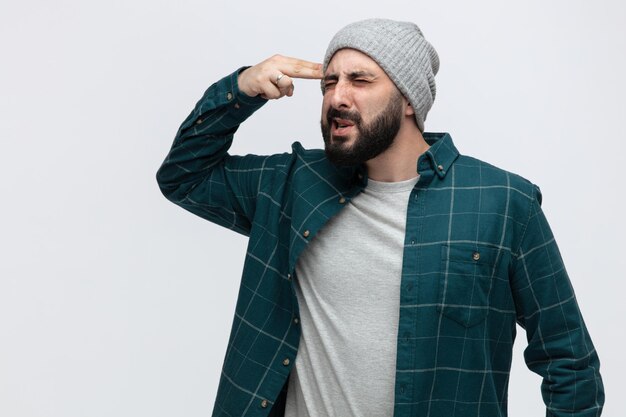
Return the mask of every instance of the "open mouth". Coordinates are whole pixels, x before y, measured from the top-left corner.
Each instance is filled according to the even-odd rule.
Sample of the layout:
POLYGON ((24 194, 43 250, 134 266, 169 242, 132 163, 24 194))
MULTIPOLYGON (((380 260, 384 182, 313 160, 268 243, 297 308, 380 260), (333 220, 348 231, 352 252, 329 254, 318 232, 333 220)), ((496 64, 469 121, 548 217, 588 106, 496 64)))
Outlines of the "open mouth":
POLYGON ((351 132, 354 127, 354 122, 346 119, 336 118, 332 118, 332 134, 339 136, 345 135, 351 132))

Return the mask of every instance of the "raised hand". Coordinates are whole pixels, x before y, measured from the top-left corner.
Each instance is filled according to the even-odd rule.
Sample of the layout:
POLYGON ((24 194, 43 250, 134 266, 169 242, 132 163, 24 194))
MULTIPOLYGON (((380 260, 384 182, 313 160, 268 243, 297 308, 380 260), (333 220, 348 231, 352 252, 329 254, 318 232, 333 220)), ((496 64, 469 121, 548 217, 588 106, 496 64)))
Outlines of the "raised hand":
POLYGON ((292 96, 294 89, 293 79, 299 78, 306 79, 322 79, 323 75, 322 70, 322 64, 316 63, 294 58, 279 55, 275 55, 258 64, 245 70, 238 75, 239 90, 249 96, 260 96, 266 99, 278 99, 284 96, 292 96))

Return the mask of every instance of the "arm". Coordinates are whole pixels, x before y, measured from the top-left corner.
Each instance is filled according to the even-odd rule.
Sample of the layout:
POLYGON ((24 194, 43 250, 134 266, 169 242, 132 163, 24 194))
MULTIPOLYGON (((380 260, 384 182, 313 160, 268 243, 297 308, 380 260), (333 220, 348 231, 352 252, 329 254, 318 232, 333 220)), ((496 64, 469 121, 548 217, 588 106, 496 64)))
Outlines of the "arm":
POLYGON ((174 203, 206 219, 244 234, 249 234, 255 209, 256 198, 262 176, 273 169, 274 165, 283 161, 286 155, 279 155, 263 157, 254 155, 232 156, 228 154, 234 135, 240 124, 264 104, 267 99, 293 95, 293 78, 321 78, 321 65, 286 57, 276 56, 245 70, 240 70, 222 79, 210 87, 180 127, 170 151, 157 173, 157 181, 163 194, 174 203), (278 81, 277 75, 283 74, 278 81))
POLYGON ((526 329, 528 344, 524 355, 528 368, 543 377, 542 394, 547 407, 547 416, 572 417, 600 416, 604 400, 604 391, 599 369, 599 360, 582 318, 572 287, 550 228, 540 206, 541 196, 539 190, 535 188, 535 197, 532 202, 525 232, 513 264, 512 286, 516 306, 518 323, 526 329))
POLYGON ((255 156, 232 157, 227 152, 232 143, 233 135, 243 121, 267 101, 258 97, 248 97, 239 91, 237 83, 238 70, 214 84, 208 89, 179 129, 171 149, 157 173, 157 181, 162 192, 170 201, 201 217, 244 234, 249 234, 251 220, 254 213, 254 185, 259 181, 260 173, 257 169, 263 158, 255 156))

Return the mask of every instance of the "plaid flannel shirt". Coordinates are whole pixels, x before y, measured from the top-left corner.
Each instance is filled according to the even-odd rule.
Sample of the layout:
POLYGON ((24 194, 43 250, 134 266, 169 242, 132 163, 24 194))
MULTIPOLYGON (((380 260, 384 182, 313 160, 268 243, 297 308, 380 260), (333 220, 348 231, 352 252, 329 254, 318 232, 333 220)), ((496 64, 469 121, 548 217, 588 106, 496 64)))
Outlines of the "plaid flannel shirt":
MULTIPOLYGON (((538 188, 525 179, 459 153, 448 134, 425 133, 430 148, 416 163, 420 178, 411 193, 408 208, 402 267, 394 415, 436 417, 503 416, 507 415, 507 391, 516 323, 525 329, 528 342, 524 357, 529 368, 543 377, 542 392, 549 416, 600 416, 604 400, 598 357, 587 331, 555 241, 540 206, 541 196, 538 188)), ((283 416, 286 382, 297 355, 300 332, 297 301, 293 285, 295 267, 298 257, 326 222, 366 186, 367 174, 363 167, 338 168, 329 163, 322 150, 305 150, 297 141, 289 154, 232 156, 227 153, 237 127, 266 101, 261 98, 250 98, 238 90, 236 72, 211 85, 180 128, 171 149, 156 176, 162 192, 170 201, 208 220, 250 237, 235 314, 212 416, 283 416)))

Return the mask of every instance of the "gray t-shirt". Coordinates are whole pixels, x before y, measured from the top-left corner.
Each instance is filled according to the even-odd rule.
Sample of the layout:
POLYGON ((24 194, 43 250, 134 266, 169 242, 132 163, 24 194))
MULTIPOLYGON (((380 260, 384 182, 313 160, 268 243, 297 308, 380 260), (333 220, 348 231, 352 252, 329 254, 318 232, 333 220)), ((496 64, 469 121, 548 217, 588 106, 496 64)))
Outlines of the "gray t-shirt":
POLYGON ((388 183, 369 180, 366 189, 356 197, 318 233, 301 256, 296 266, 296 292, 299 304, 302 332, 297 358, 289 380, 285 417, 329 416, 346 417, 393 416, 397 337, 402 260, 408 200, 410 193, 417 181, 417 177, 407 181, 388 183))

